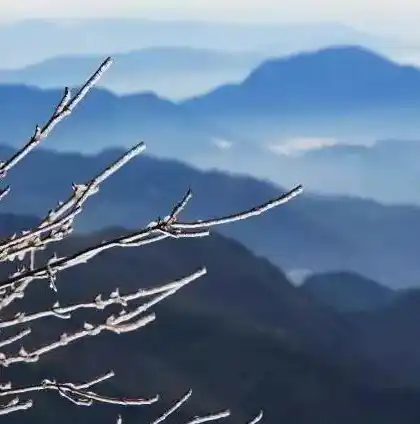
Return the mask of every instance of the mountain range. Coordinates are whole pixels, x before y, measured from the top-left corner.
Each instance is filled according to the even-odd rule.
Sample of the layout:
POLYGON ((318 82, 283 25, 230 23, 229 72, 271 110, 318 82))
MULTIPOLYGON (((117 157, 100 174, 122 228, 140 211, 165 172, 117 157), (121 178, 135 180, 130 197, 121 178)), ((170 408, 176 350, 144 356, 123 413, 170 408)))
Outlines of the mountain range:
MULTIPOLYGON (((117 287, 125 293, 181 277, 205 265, 209 273, 157 307, 157 321, 141 331, 123 336, 105 334, 58 350, 37 363, 2 369, 2 380, 11 379, 18 385, 54 377, 62 381, 81 381, 113 368, 116 378, 100 387, 116 396, 162 395, 160 406, 149 408, 76 407, 53 394, 35 395, 36 407, 24 413, 6 416, 4 423, 106 422, 122 412, 124 422, 151 422, 191 387, 194 397, 172 422, 182 424, 199 414, 231 407, 233 424, 246 422, 263 408, 266 424, 418 424, 420 420, 420 344, 417 339, 420 316, 420 264, 417 249, 420 238, 420 206, 377 203, 420 202, 420 196, 413 192, 418 184, 420 88, 420 69, 396 63, 366 48, 344 44, 360 37, 366 45, 384 42, 341 26, 215 25, 198 23, 103 20, 29 21, 0 28, 0 58, 26 68, 9 70, 0 62, 0 112, 0 159, 9 158, 31 135, 36 123, 42 125, 62 92, 52 86, 79 83, 100 61, 100 50, 113 49, 117 61, 100 88, 94 90, 45 142, 6 175, 12 191, 1 201, 0 238, 33 227, 46 212, 69 195, 72 183, 85 183, 123 153, 123 149, 144 138, 150 148, 104 183, 77 219, 75 233, 57 245, 49 246, 34 257, 37 266, 56 253, 61 257, 144 226, 159 216, 165 216, 189 187, 194 194, 181 220, 205 219, 251 208, 302 182, 305 194, 256 218, 221 227, 205 239, 172 239, 140 248, 124 248, 104 252, 82 266, 60 273, 56 293, 40 280, 7 313, 39 311, 58 301, 63 305, 107 295, 117 287), (169 100, 161 96, 165 89, 180 94, 182 78, 188 78, 192 88, 194 75, 215 79, 222 68, 224 80, 233 69, 241 80, 182 101, 169 100), (334 33, 341 45, 262 61, 266 57, 303 45, 315 49, 334 33), (169 77, 159 94, 151 92, 116 94, 110 90, 131 91, 137 77, 146 85, 169 77), (237 51, 248 40, 248 51, 237 51), (4 41, 14 39, 14 48, 4 41)), ((81 312, 69 320, 48 319, 34 323, 32 334, 21 341, 27 349, 107 315, 81 312)), ((17 264, 7 262, 0 267, 0 281, 14 271, 17 264)))
POLYGON ((409 138, 420 133, 415 118, 419 111, 420 73, 416 67, 409 65, 400 65, 383 56, 365 48, 354 46, 333 46, 324 49, 296 54, 264 62, 239 83, 224 85, 213 91, 181 103, 188 109, 205 116, 240 134, 246 134, 264 144, 281 144, 282 139, 297 137, 331 137, 335 139, 368 140, 372 141, 378 138, 409 138))
MULTIPOLYGON (((217 126, 193 114, 169 100, 165 100, 150 92, 138 94, 119 96, 103 89, 93 89, 89 95, 76 109, 69 120, 66 120, 59 125, 45 145, 61 151, 97 152, 112 146, 130 146, 141 138, 147 140, 150 147, 150 153, 158 156, 178 159, 187 158, 191 162, 209 160, 214 163, 221 150, 216 141, 229 138, 229 132, 220 130, 217 126)), ((0 99, 13 99, 13 102, 0 102, 1 123, 4 123, 1 138, 3 142, 13 146, 21 145, 31 134, 36 124, 42 125, 51 113, 54 106, 62 96, 62 90, 42 90, 38 88, 21 85, 0 85, 0 99)), ((76 92, 77 87, 71 91, 76 92)))
MULTIPOLYGON (((420 203, 420 197, 410 187, 418 182, 417 162, 420 157, 418 146, 420 131, 417 121, 420 110, 420 72, 416 67, 400 65, 362 47, 340 46, 267 61, 255 69, 242 83, 221 87, 207 94, 181 102, 173 102, 149 92, 126 95, 117 95, 102 89, 94 90, 78 108, 70 120, 60 125, 53 135, 54 142, 47 141, 45 145, 60 151, 97 152, 105 148, 131 145, 140 137, 148 142, 150 154, 159 157, 176 159, 204 169, 216 168, 226 171, 243 173, 270 180, 282 185, 303 181, 311 191, 326 194, 347 194, 365 197, 388 203, 420 203)), ((17 147, 28 137, 35 124, 44 122, 50 111, 61 95, 60 90, 47 90, 15 84, 0 85, 0 98, 14 98, 13 107, 6 101, 0 105, 1 142, 17 147), (39 105, 34 111, 33 104, 39 105)))
POLYGON ((374 361, 376 365, 403 379, 406 385, 417 387, 420 380, 420 347, 417 336, 418 331, 417 326, 419 318, 420 292, 418 288, 414 289, 392 290, 377 282, 356 274, 347 272, 337 272, 332 273, 313 275, 307 279, 298 289, 319 304, 325 306, 338 313, 351 330, 353 334, 357 334, 358 345, 365 358, 374 361))
POLYGON ((278 147, 273 152, 273 157, 266 160, 272 165, 263 168, 266 172, 261 172, 261 176, 287 184, 292 184, 298 179, 307 182, 307 186, 314 192, 332 195, 349 195, 373 199, 386 204, 420 204, 420 191, 413 189, 420 181, 420 175, 418 165, 420 161, 420 143, 418 139, 383 139, 369 145, 332 142, 328 146, 328 139, 301 139, 278 147))
MULTIPOLYGON (((219 121, 208 109, 210 103, 220 108, 220 115, 235 96, 244 96, 236 111, 257 109, 250 103, 253 90, 255 104, 267 98, 269 103, 259 105, 263 115, 271 103, 273 113, 298 113, 297 104, 309 104, 319 96, 327 107, 317 106, 316 114, 330 116, 340 110, 347 111, 348 124, 358 130, 350 112, 368 104, 378 116, 388 107, 409 118, 417 110, 420 91, 420 72, 415 68, 398 65, 365 49, 353 47, 338 47, 267 62, 255 70, 245 82, 187 102, 175 103, 149 93, 119 96, 102 89, 94 90, 76 110, 71 118, 62 123, 43 146, 48 149, 96 152, 117 145, 130 146, 141 137, 146 140, 152 157, 143 158, 114 178, 128 189, 121 194, 117 183, 108 182, 109 199, 92 200, 92 213, 87 212, 79 227, 85 230, 119 224, 134 226, 170 207, 167 199, 174 201, 193 181, 199 192, 204 191, 211 204, 202 201, 195 211, 211 214, 250 205, 277 195, 280 189, 273 184, 248 177, 235 177, 219 171, 202 172, 196 168, 217 168, 234 172, 250 173, 268 178, 283 187, 303 183, 308 192, 348 193, 391 201, 417 201, 418 195, 412 189, 418 182, 416 142, 380 142, 372 147, 339 145, 308 149, 299 158, 274 153, 250 134, 238 135, 242 127, 226 126, 229 115, 219 121), (172 158, 195 165, 194 169, 175 162, 160 162, 157 157, 172 158), (138 175, 147 181, 140 189, 138 175), (293 101, 297 109, 283 107, 293 101), (278 96, 282 89, 290 96, 278 96), (368 160, 355 158, 354 152, 368 160), (166 178, 155 176, 161 172, 166 178)), ((372 201, 322 195, 309 195, 282 211, 261 219, 261 228, 276 228, 276 233, 270 234, 263 242, 258 225, 245 223, 242 231, 232 226, 228 233, 290 272, 353 271, 395 287, 418 285, 419 267, 415 253, 418 239, 418 208, 409 206, 386 207, 372 201)), ((39 215, 58 198, 64 195, 71 182, 73 169, 79 169, 81 179, 88 178, 90 170, 98 169, 117 154, 117 150, 107 150, 95 156, 87 157, 40 152, 27 159, 32 179, 11 176, 13 184, 23 197, 13 194, 4 203, 5 210, 11 212, 23 210, 39 215), (57 180, 51 181, 50 175, 53 170, 57 180)), ((41 124, 61 95, 60 90, 46 90, 18 85, 0 85, 0 98, 15 100, 0 103, 0 118, 3 142, 17 147, 30 136, 36 123, 41 124)), ((307 105, 294 122, 305 122, 304 111, 312 112, 307 105)), ((6 148, 0 156, 6 157, 13 151, 6 148)), ((389 124, 384 114, 381 119, 385 126, 389 124)), ((418 127, 416 117, 411 126, 418 127)), ((366 126, 370 116, 366 111, 366 126)))
MULTIPOLYGON (((5 422, 18 423, 30 421, 52 423, 58 419, 65 424, 75 421, 90 422, 121 412, 126 420, 149 420, 191 387, 194 391, 193 399, 173 422, 184 422, 194 414, 231 407, 233 418, 227 422, 240 423, 261 408, 265 411, 265 422, 272 424, 282 421, 306 424, 319 420, 327 424, 344 423, 378 424, 417 423, 420 417, 417 405, 420 394, 418 386, 409 388, 397 372, 389 372, 384 362, 379 368, 364 350, 356 325, 335 312, 319 304, 289 282, 281 271, 264 259, 258 258, 238 243, 216 234, 202 240, 170 240, 140 248, 127 248, 101 254, 86 265, 62 273, 57 280, 58 293, 53 292, 41 282, 34 287, 30 295, 16 303, 16 310, 37 311, 58 300, 63 305, 95 297, 99 291, 105 295, 117 287, 124 293, 182 276, 205 264, 208 268, 208 274, 156 308, 157 321, 145 329, 125 336, 106 335, 82 341, 50 354, 38 363, 4 369, 3 377, 26 383, 53 376, 62 381, 75 381, 99 374, 112 367, 117 377, 101 387, 110 394, 130 396, 162 394, 161 408, 126 408, 122 411, 107 407, 79 408, 56 398, 53 394, 36 397, 37 406, 24 414, 7 416, 5 422)), ((28 349, 43 341, 55 339, 62 331, 72 332, 93 316, 81 313, 69 321, 50 319, 33 325, 33 336, 24 344, 28 349)), ((114 228, 87 235, 76 235, 36 256, 38 264, 55 252, 61 256, 128 231, 114 228)), ((21 228, 28 226, 28 218, 23 218, 21 228)), ((2 266, 2 276, 9 272, 2 266)), ((97 313, 95 323, 103 315, 97 313)))
MULTIPOLYGON (((300 271, 318 272, 344 270, 354 271, 395 288, 419 285, 420 269, 417 252, 420 235, 420 209, 414 206, 385 206, 374 201, 348 197, 330 197, 313 194, 309 192, 280 208, 263 215, 259 220, 237 223, 220 229, 222 233, 234 238, 288 272, 300 271)), ((138 227, 168 213, 190 186, 196 195, 186 211, 186 219, 207 218, 247 209, 277 196, 286 190, 267 181, 215 171, 202 171, 179 162, 159 159, 145 155, 134 159, 103 185, 99 194, 90 200, 83 215, 77 219, 76 230, 84 232, 118 224, 130 228, 138 227)), ((7 183, 11 185, 12 191, 2 202, 2 211, 13 213, 24 212, 38 216, 55 206, 56 202, 67 198, 72 183, 86 182, 122 154, 122 150, 107 150, 98 155, 62 154, 40 149, 30 154, 19 166, 8 175, 7 183)), ((14 152, 11 148, 0 147, 0 157, 7 158, 14 152)))
MULTIPOLYGON (((112 54, 115 64, 99 82, 101 86, 119 94, 126 94, 143 91, 152 91, 161 96, 173 99, 185 98, 208 91, 228 81, 237 81, 245 78, 247 74, 266 57, 262 54, 243 52, 230 52, 183 47, 151 47, 135 51, 112 54)), ((103 59, 103 55, 87 55, 58 56, 34 63, 18 69, 6 69, 0 70, 0 84, 22 84, 46 88, 61 88, 68 85, 77 85, 87 77, 98 65, 103 59)))

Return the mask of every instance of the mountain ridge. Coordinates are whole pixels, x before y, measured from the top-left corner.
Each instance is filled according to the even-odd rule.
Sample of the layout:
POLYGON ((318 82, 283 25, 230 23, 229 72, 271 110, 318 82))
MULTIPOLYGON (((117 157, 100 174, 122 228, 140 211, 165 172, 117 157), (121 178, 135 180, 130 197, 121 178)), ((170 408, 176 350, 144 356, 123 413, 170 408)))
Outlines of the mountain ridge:
MULTIPOLYGON (((382 384, 395 380, 358 357, 347 323, 337 315, 313 302, 289 283, 282 272, 265 260, 256 258, 247 248, 216 233, 202 240, 169 240, 139 248, 116 249, 93 258, 86 266, 61 273, 57 281, 57 294, 41 283, 34 286, 30 298, 25 297, 18 305, 29 311, 42 309, 58 299, 62 305, 112 291, 117 284, 122 294, 184 275, 205 261, 209 273, 157 308, 158 322, 134 335, 128 335, 115 343, 115 336, 109 335, 92 339, 53 353, 31 368, 25 378, 40 379, 46 370, 61 380, 78 379, 107 369, 112 363, 118 377, 107 386, 118 393, 134 393, 142 376, 142 391, 151 392, 162 386, 164 404, 190 386, 202 395, 191 403, 197 408, 222 408, 222 402, 227 402, 242 416, 258 406, 266 411, 268 423, 277 422, 278 418, 295 418, 299 424, 311 422, 315 413, 331 421, 347 414, 354 419, 361 414, 353 409, 361 408, 370 418, 383 416, 371 397, 383 397, 382 384), (115 362, 116 348, 126 360, 115 362), (307 405, 307 413, 297 412, 298 405, 307 405), (284 402, 279 409, 278 396, 280 392, 284 402), (79 360, 80 364, 76 371, 71 364, 79 360), (330 401, 334 391, 337 403, 330 401), (118 282, 109 276, 117 274, 118 282), (242 349, 245 344, 254 349, 242 349), (148 382, 152 372, 157 374, 148 382), (241 361, 236 360, 241 351, 241 361), (268 392, 277 395, 267 397, 268 392)), ((39 254, 36 259, 41 263, 55 251, 61 256, 78 250, 89 244, 120 235, 120 231, 110 229, 88 235, 75 235, 39 254)), ((33 336, 26 346, 31 346, 37 340, 52 339, 65 328, 69 333, 82 324, 88 315, 82 313, 69 322, 50 320, 33 326, 33 336)), ((53 422, 60 404, 51 398, 26 416, 53 422)), ((67 404, 64 423, 86 412, 67 404)), ((19 368, 6 369, 7 379, 15 369, 19 379, 19 368)), ((411 416, 400 407, 398 414, 407 418, 411 416)), ((241 421, 234 413, 233 423, 241 421)), ((1 273, 8 272, 3 266, 1 273)), ((399 405, 396 398, 392 403, 399 405)))
MULTIPOLYGON (((413 206, 385 206, 373 201, 347 197, 320 196, 308 193, 299 196, 277 210, 268 212, 254 222, 239 222, 219 229, 222 233, 241 242, 257 254, 284 268, 288 272, 299 269, 309 269, 312 273, 340 270, 355 271, 394 287, 405 287, 418 284, 420 273, 416 252, 419 237, 420 208, 413 206)), ((185 212, 184 219, 204 219, 245 210, 279 196, 285 190, 269 182, 242 175, 229 174, 218 171, 203 171, 183 163, 142 155, 128 164, 104 184, 99 195, 93 197, 75 224, 78 231, 90 231, 117 225, 136 227, 168 213, 189 186, 196 196, 185 212)), ((16 171, 9 174, 8 181, 13 189, 2 202, 3 212, 25 211, 39 216, 56 204, 57 199, 66 198, 72 183, 87 181, 119 157, 124 150, 109 150, 98 155, 65 154, 39 149, 26 158, 21 165, 27 174, 16 171)), ((0 147, 0 156, 8 157, 13 149, 0 147)))
POLYGON ((233 131, 239 136, 247 136, 257 144, 281 144, 283 140, 295 137, 350 139, 354 141, 372 142, 384 138, 420 138, 420 133, 416 118, 420 112, 420 71, 414 66, 402 65, 368 49, 358 46, 336 46, 275 59, 265 62, 240 83, 225 85, 205 94, 188 99, 180 103, 194 113, 206 117, 227 130, 233 131))
POLYGON ((374 310, 384 307, 392 302, 398 294, 395 291, 377 282, 354 273, 348 272, 336 272, 332 273, 317 274, 307 277, 299 289, 313 298, 319 303, 330 307, 339 312, 360 312, 374 310))
MULTIPOLYGON (((113 57, 115 64, 101 79, 97 85, 118 94, 131 94, 143 91, 153 91, 161 96, 168 97, 174 100, 188 97, 192 95, 210 90, 226 81, 236 81, 246 76, 252 68, 262 61, 266 56, 257 53, 247 52, 226 52, 222 50, 201 49, 197 48, 176 46, 158 46, 123 52, 108 55, 113 57)), ((7 84, 17 83, 28 85, 35 85, 41 88, 54 88, 77 84, 81 81, 104 60, 104 55, 96 54, 74 54, 49 58, 20 68, 8 69, 0 69, 0 84, 7 84)))
POLYGON ((183 104, 195 109, 201 108, 202 112, 213 114, 215 109, 225 103, 224 113, 233 107, 249 107, 249 103, 254 99, 254 110, 266 113, 271 107, 276 107, 278 112, 284 113, 288 110, 294 113, 299 110, 306 114, 305 101, 321 100, 319 96, 323 95, 321 107, 329 107, 327 101, 331 101, 331 107, 370 107, 377 106, 379 100, 414 101, 420 89, 420 70, 413 66, 399 64, 369 49, 353 45, 351 46, 335 46, 267 60, 257 67, 240 83, 223 86, 207 94, 184 101, 183 104), (268 95, 272 96, 269 103, 268 95), (400 95, 401 99, 394 97, 400 95))

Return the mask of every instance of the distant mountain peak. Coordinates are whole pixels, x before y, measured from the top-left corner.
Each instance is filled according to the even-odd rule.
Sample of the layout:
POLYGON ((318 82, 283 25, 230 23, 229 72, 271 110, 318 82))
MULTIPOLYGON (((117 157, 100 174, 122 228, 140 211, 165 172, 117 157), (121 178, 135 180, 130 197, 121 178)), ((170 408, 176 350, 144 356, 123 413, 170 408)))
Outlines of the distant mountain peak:
POLYGON ((254 69, 243 81, 235 85, 223 86, 206 94, 184 102, 190 108, 212 116, 213 118, 231 116, 238 118, 242 113, 254 117, 258 115, 294 114, 298 115, 307 114, 336 113, 378 108, 391 108, 398 104, 406 107, 419 104, 420 94, 420 71, 413 66, 403 65, 393 61, 384 56, 369 49, 356 45, 337 45, 321 49, 267 60, 254 69))
POLYGON ((371 69, 372 67, 376 70, 381 70, 385 68, 393 68, 401 66, 382 55, 364 47, 355 45, 337 45, 321 49, 303 52, 296 54, 268 60, 255 69, 243 83, 248 83, 267 75, 269 73, 280 71, 283 72, 288 69, 297 71, 304 70, 306 75, 317 69, 325 72, 329 70, 341 70, 349 66, 358 68, 359 73, 367 68, 371 69))
POLYGON ((337 55, 337 54, 349 56, 351 55, 355 57, 357 56, 367 58, 375 58, 380 59, 384 61, 390 62, 391 61, 384 56, 370 49, 360 45, 332 45, 327 47, 316 50, 305 52, 300 53, 293 56, 315 56, 328 55, 332 54, 337 55))

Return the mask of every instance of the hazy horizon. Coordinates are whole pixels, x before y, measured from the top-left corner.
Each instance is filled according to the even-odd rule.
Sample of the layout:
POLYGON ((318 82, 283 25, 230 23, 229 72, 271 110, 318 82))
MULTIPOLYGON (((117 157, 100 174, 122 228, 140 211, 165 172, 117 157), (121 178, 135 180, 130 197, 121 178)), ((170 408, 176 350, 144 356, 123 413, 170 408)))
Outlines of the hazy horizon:
POLYGON ((3 21, 13 21, 34 18, 56 19, 61 18, 136 18, 156 20, 173 20, 231 22, 311 23, 320 22, 332 22, 344 24, 360 30, 370 30, 388 35, 397 35, 404 39, 416 38, 420 37, 417 23, 420 17, 420 3, 414 4, 409 0, 386 0, 367 2, 360 0, 336 2, 332 0, 318 0, 315 8, 313 0, 297 0, 281 7, 276 0, 247 0, 226 2, 221 0, 172 0, 143 0, 140 7, 138 0, 103 1, 99 4, 92 1, 80 0, 64 3, 47 0, 22 0, 18 2, 9 2, 0 4, 0 16, 3 21))

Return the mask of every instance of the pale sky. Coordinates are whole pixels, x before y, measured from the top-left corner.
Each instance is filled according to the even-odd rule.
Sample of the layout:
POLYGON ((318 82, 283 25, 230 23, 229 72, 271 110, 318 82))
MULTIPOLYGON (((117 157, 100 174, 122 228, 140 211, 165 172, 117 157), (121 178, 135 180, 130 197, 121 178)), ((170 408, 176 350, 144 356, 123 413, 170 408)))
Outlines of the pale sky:
POLYGON ((87 17, 122 16, 170 19, 230 20, 248 20, 305 21, 338 21, 352 25, 381 24, 400 26, 417 26, 420 21, 420 0, 267 0, 66 0, 0 0, 0 17, 15 19, 45 17, 87 17))
POLYGON ((380 33, 408 40, 420 37, 420 0, 254 0, 0 0, 0 21, 33 18, 126 17, 168 20, 247 21, 295 22, 332 21, 348 25, 360 30, 380 33))

